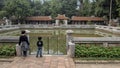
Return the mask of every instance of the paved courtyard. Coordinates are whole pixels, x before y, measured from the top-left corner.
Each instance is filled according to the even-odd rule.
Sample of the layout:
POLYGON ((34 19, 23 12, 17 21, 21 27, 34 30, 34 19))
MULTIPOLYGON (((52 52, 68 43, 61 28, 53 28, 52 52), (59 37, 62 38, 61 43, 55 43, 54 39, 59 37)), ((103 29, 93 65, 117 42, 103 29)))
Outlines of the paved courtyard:
MULTIPOLYGON (((7 60, 7 62, 0 62, 0 68, 120 68, 120 61, 115 61, 115 64, 114 61, 111 63, 112 62, 108 63, 107 64, 106 61, 102 61, 102 62, 106 62, 105 63, 94 63, 92 60, 92 63, 87 61, 88 62, 84 61, 81 60, 80 63, 78 61, 75 61, 79 63, 74 64, 76 63, 73 62, 73 59, 69 57, 65 56, 43 56, 41 59, 40 57, 36 58, 35 55, 31 55, 25 58, 21 57, 15 57, 13 60, 15 61, 11 62, 7 60)), ((101 61, 97 61, 97 62, 101 62, 101 61)))
POLYGON ((66 56, 45 56, 41 58, 40 57, 36 58, 35 56, 29 56, 25 58, 21 57, 15 57, 14 61, 10 63, 7 65, 2 65, 1 68, 75 68, 75 63, 74 65, 73 59, 66 56))
POLYGON ((11 63, 9 62, 0 62, 0 68, 4 68, 11 63))
POLYGON ((76 68, 120 68, 120 64, 76 64, 76 68))

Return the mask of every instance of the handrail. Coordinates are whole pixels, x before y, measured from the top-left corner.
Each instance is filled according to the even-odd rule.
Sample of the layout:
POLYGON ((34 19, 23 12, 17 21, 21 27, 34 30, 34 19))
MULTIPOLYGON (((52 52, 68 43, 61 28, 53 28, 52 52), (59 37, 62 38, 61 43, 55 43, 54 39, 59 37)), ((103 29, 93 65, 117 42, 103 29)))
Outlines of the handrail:
POLYGON ((17 43, 19 39, 19 36, 0 36, 0 43, 9 42, 7 43, 14 42, 12 43, 17 43))
POLYGON ((120 37, 73 37, 73 42, 76 43, 105 43, 103 42, 112 43, 120 43, 120 37))

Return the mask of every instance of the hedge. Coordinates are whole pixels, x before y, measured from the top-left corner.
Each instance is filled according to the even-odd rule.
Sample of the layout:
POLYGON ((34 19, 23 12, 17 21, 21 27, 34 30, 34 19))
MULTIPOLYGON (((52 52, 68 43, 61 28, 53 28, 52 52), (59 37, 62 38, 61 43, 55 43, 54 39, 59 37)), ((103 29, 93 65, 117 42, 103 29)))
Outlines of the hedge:
POLYGON ((5 45, 3 46, 2 44, 0 47, 0 56, 14 56, 16 52, 15 50, 15 46, 13 46, 7 45, 9 46, 5 45))
POLYGON ((76 45, 75 50, 75 57, 78 58, 82 57, 83 58, 87 58, 91 57, 100 58, 104 57, 105 58, 120 58, 120 47, 109 47, 95 46, 88 46, 80 45, 76 45))

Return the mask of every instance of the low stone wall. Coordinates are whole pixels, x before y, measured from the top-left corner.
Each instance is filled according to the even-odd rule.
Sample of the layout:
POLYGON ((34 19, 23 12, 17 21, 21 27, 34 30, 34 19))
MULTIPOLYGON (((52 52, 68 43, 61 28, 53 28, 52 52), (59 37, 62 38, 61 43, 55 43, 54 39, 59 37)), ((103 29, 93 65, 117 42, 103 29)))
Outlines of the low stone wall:
POLYGON ((17 25, 8 25, 4 26, 0 26, 0 31, 10 30, 15 29, 19 29, 19 26, 17 25))
POLYGON ((35 25, 30 25, 26 24, 28 25, 22 24, 24 25, 19 25, 20 28, 95 28, 95 25, 66 25, 68 26, 64 25, 57 26, 51 25, 39 25, 41 24, 35 25))
POLYGON ((19 36, 0 36, 0 43, 17 43, 19 40, 19 36))
POLYGON ((107 26, 100 25, 96 25, 95 29, 98 29, 107 31, 120 34, 120 27, 107 26))
POLYGON ((75 44, 87 44, 85 43, 89 44, 93 43, 98 44, 104 44, 102 46, 106 47, 110 46, 114 46, 114 44, 119 44, 120 46, 120 37, 73 37, 70 35, 74 32, 72 30, 68 30, 67 32, 66 30, 66 43, 67 51, 67 55, 71 57, 74 57, 75 49, 75 44), (109 44, 110 44, 110 45, 109 46, 109 44))

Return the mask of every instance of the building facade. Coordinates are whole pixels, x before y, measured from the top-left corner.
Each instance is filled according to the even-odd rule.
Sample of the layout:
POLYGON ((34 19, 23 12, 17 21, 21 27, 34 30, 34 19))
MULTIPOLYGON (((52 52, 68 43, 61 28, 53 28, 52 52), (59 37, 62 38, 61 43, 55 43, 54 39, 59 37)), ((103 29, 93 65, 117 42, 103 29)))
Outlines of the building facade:
POLYGON ((99 17, 84 17, 72 16, 71 20, 71 24, 82 25, 96 25, 94 24, 99 25, 107 25, 106 21, 108 21, 104 19, 99 17))
POLYGON ((73 15, 71 19, 65 16, 65 14, 62 15, 58 14, 58 16, 53 19, 51 16, 36 16, 26 17, 25 20, 25 24, 33 24, 37 25, 35 24, 40 25, 49 25, 60 26, 63 25, 61 26, 74 25, 107 25, 107 20, 103 18, 97 17, 86 17, 74 16, 73 15))
POLYGON ((55 25, 58 26, 63 25, 67 26, 68 24, 68 22, 69 18, 64 15, 66 14, 62 15, 58 14, 58 15, 55 19, 55 25))
POLYGON ((36 24, 45 25, 49 25, 54 24, 52 22, 53 18, 52 20, 51 16, 34 16, 30 17, 27 17, 25 20, 26 24, 36 24))

